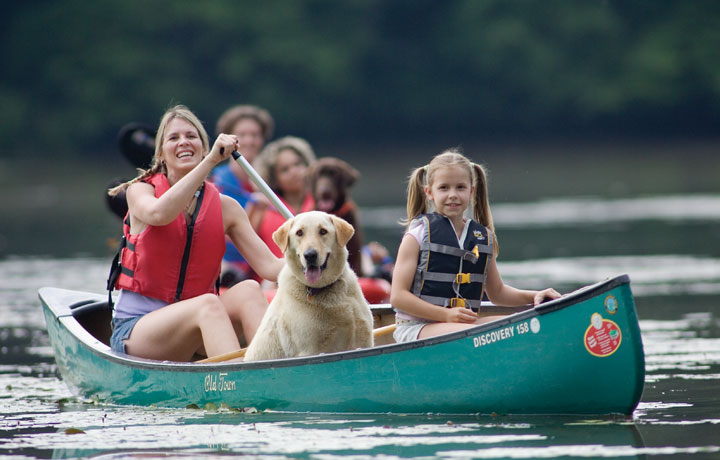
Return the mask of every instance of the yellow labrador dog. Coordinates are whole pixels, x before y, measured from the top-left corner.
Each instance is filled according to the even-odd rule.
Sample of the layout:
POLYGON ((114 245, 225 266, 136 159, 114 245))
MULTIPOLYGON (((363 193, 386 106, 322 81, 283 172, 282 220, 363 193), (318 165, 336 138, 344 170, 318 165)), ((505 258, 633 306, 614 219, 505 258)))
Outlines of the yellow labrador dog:
POLYGON ((353 227, 341 218, 319 211, 313 211, 300 214, 285 222, 273 235, 273 239, 285 255, 285 265, 278 276, 278 289, 245 356, 245 361, 261 360, 313 355, 373 346, 373 321, 370 309, 363 295, 356 276, 347 263, 348 252, 345 246, 354 233, 353 227))

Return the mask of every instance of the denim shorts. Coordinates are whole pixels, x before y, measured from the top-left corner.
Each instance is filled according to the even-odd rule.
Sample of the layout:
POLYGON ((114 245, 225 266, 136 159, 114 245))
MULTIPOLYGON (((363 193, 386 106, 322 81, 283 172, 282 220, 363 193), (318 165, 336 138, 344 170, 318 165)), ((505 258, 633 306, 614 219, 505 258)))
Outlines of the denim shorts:
POLYGON ((395 330, 393 334, 393 337, 397 343, 410 342, 418 339, 419 334, 424 326, 430 323, 425 321, 403 320, 398 322, 395 330))
POLYGON ((119 318, 113 317, 112 322, 112 334, 110 340, 111 349, 117 352, 126 353, 125 344, 124 340, 128 339, 137 321, 142 318, 143 315, 119 318))

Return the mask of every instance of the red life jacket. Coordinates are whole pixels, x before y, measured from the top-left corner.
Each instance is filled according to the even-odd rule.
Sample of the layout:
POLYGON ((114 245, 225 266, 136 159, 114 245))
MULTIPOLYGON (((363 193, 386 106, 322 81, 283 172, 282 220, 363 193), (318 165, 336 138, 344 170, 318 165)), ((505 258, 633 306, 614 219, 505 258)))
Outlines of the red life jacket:
MULTIPOLYGON (((122 251, 120 262, 122 269, 115 285, 117 289, 127 289, 148 297, 159 299, 171 303, 190 298, 206 293, 217 293, 216 282, 220 273, 221 260, 225 250, 225 237, 220 196, 215 186, 207 180, 199 192, 195 212, 188 224, 182 212, 169 224, 162 226, 150 226, 136 235, 130 235, 129 218, 125 219, 123 229, 126 244, 122 251)), ((165 174, 155 174, 145 181, 155 187, 155 196, 159 197, 169 189, 170 185, 165 174)))
MULTIPOLYGON (((260 227, 257 233, 266 244, 273 254, 280 258, 284 257, 282 252, 273 240, 271 235, 287 220, 273 207, 268 207, 264 214, 260 227)), ((288 208, 293 214, 297 214, 313 210, 315 205, 314 200, 311 194, 307 194, 301 206, 301 209, 298 211, 290 207, 286 201, 280 197, 280 199, 288 208)))

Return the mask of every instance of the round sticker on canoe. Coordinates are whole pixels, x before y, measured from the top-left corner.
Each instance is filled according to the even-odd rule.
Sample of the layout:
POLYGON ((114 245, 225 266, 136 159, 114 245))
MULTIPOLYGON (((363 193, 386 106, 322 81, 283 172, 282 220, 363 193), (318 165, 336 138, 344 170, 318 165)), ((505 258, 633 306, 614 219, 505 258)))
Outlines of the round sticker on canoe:
POLYGON ((588 352, 594 356, 599 357, 606 357, 611 355, 619 348, 622 338, 621 332, 619 327, 615 322, 605 319, 598 313, 594 313, 591 318, 591 324, 587 329, 584 336, 584 343, 588 352))
POLYGON ((535 317, 531 319, 530 324, 530 328, 533 333, 538 333, 540 330, 540 323, 538 318, 536 317, 535 317))
POLYGON ((617 312, 618 308, 618 303, 615 297, 611 295, 608 295, 605 299, 604 303, 606 310, 609 314, 614 314, 617 312))

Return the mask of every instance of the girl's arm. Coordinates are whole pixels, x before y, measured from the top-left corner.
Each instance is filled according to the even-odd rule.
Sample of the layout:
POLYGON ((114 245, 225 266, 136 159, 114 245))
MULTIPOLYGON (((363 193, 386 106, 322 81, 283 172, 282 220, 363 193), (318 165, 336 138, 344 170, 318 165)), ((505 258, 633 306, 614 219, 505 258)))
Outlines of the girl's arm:
POLYGON ((487 278, 485 291, 490 301, 496 305, 501 306, 517 306, 531 304, 537 305, 541 303, 546 299, 555 299, 561 297, 559 293, 551 288, 546 289, 541 291, 523 290, 504 284, 498 270, 495 257, 493 257, 487 272, 487 278))
POLYGON ((277 281, 278 274, 284 265, 284 261, 274 255, 253 229, 245 211, 236 200, 221 194, 223 220, 226 233, 238 250, 248 262, 254 271, 262 278, 271 281, 277 281))
POLYGON ((166 192, 159 198, 155 197, 153 187, 147 183, 139 182, 132 184, 127 190, 126 195, 133 225, 137 223, 155 226, 167 225, 171 222, 188 206, 194 194, 205 180, 210 172, 218 162, 228 157, 230 153, 234 148, 237 137, 221 134, 217 139, 210 152, 200 163, 179 180, 166 192), (220 153, 220 148, 224 148, 224 154, 220 153))
POLYGON ((393 273, 390 300, 393 306, 413 316, 439 322, 451 322, 472 323, 477 319, 477 315, 471 310, 466 308, 447 308, 434 305, 427 302, 416 296, 410 291, 415 274, 420 247, 412 235, 406 234, 401 242, 398 252, 393 273))

